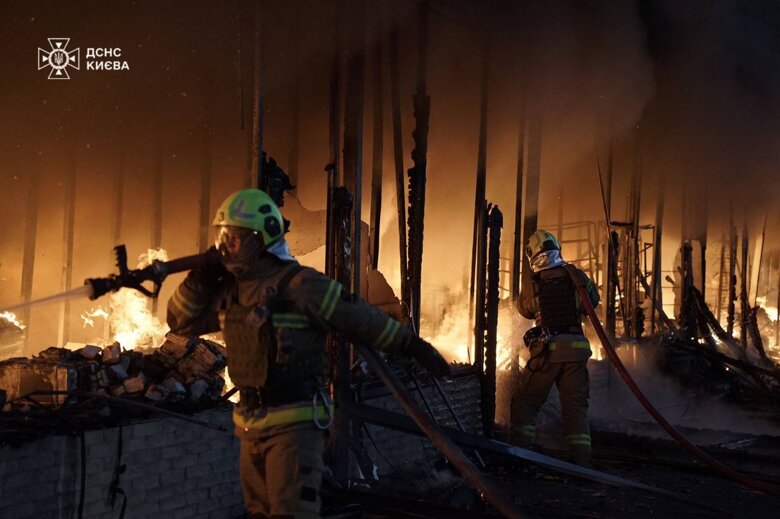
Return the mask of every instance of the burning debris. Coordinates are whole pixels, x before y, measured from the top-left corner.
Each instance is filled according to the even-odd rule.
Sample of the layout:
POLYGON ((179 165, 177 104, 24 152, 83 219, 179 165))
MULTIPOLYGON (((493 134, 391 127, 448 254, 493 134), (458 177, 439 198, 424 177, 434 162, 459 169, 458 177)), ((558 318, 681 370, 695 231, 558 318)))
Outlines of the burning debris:
POLYGON ((9 352, 15 351, 21 343, 24 337, 24 331, 26 327, 17 319, 16 315, 10 312, 0 312, 0 356, 5 356, 9 352))

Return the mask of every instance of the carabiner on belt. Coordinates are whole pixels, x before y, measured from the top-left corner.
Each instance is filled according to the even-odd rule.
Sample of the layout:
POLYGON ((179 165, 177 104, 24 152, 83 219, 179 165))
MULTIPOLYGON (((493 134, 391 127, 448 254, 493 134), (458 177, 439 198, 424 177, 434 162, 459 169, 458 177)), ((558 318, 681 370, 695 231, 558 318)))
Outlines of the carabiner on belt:
POLYGON ((321 388, 316 391, 312 397, 313 421, 316 427, 321 430, 327 430, 333 422, 333 410, 328 395, 321 388), (328 416, 327 423, 324 424, 319 421, 318 412, 318 407, 320 403, 324 404, 328 416))

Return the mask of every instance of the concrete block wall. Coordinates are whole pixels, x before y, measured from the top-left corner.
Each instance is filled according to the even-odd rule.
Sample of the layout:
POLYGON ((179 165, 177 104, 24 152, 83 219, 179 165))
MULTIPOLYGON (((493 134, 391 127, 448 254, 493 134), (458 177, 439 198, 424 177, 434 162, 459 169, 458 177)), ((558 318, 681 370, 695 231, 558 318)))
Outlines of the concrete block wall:
MULTIPOLYGON (((229 432, 221 432, 171 418, 158 418, 122 427, 123 445, 122 463, 127 466, 119 481, 119 486, 127 495, 126 518, 179 518, 226 519, 243 517, 244 511, 238 477, 238 457, 239 443, 232 433, 231 413, 226 410, 212 410, 195 415, 196 419, 225 426, 229 432)), ((29 442, 19 447, 0 446, 0 518, 76 518, 79 504, 81 469, 79 436, 53 436, 29 442)), ((119 428, 86 431, 86 483, 84 517, 113 519, 119 516, 123 496, 117 495, 114 510, 106 502, 116 463, 119 428)))

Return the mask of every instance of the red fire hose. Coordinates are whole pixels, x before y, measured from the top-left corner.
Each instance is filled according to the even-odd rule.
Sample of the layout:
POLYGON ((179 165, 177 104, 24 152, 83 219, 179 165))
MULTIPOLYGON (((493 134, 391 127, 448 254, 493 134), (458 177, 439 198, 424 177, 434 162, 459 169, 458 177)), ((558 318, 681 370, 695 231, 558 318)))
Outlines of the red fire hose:
POLYGON ((640 389, 622 362, 600 323, 588 296, 586 288, 575 267, 571 265, 564 266, 572 281, 577 289, 587 314, 596 331, 608 357, 625 383, 645 409, 655 420, 675 441, 692 454, 696 458, 720 475, 734 480, 749 488, 771 495, 780 496, 780 486, 773 484, 754 480, 732 469, 716 460, 686 438, 657 410, 640 389))

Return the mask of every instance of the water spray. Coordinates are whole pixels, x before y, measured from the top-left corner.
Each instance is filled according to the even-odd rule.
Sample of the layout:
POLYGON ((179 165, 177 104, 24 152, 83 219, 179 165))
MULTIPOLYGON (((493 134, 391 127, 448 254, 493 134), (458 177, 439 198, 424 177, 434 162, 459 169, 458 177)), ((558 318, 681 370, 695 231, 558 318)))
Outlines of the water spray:
POLYGON ((118 245, 114 250, 118 272, 102 278, 89 278, 85 280, 84 285, 64 292, 21 303, 0 309, 0 313, 16 311, 23 308, 39 306, 87 297, 91 300, 97 299, 110 292, 115 292, 122 288, 131 288, 150 298, 158 297, 162 284, 168 275, 199 268, 205 268, 219 263, 219 254, 215 247, 211 247, 205 252, 168 261, 155 260, 147 267, 130 270, 127 265, 127 253, 125 245, 118 245), (149 288, 143 283, 151 283, 153 285, 149 288))

